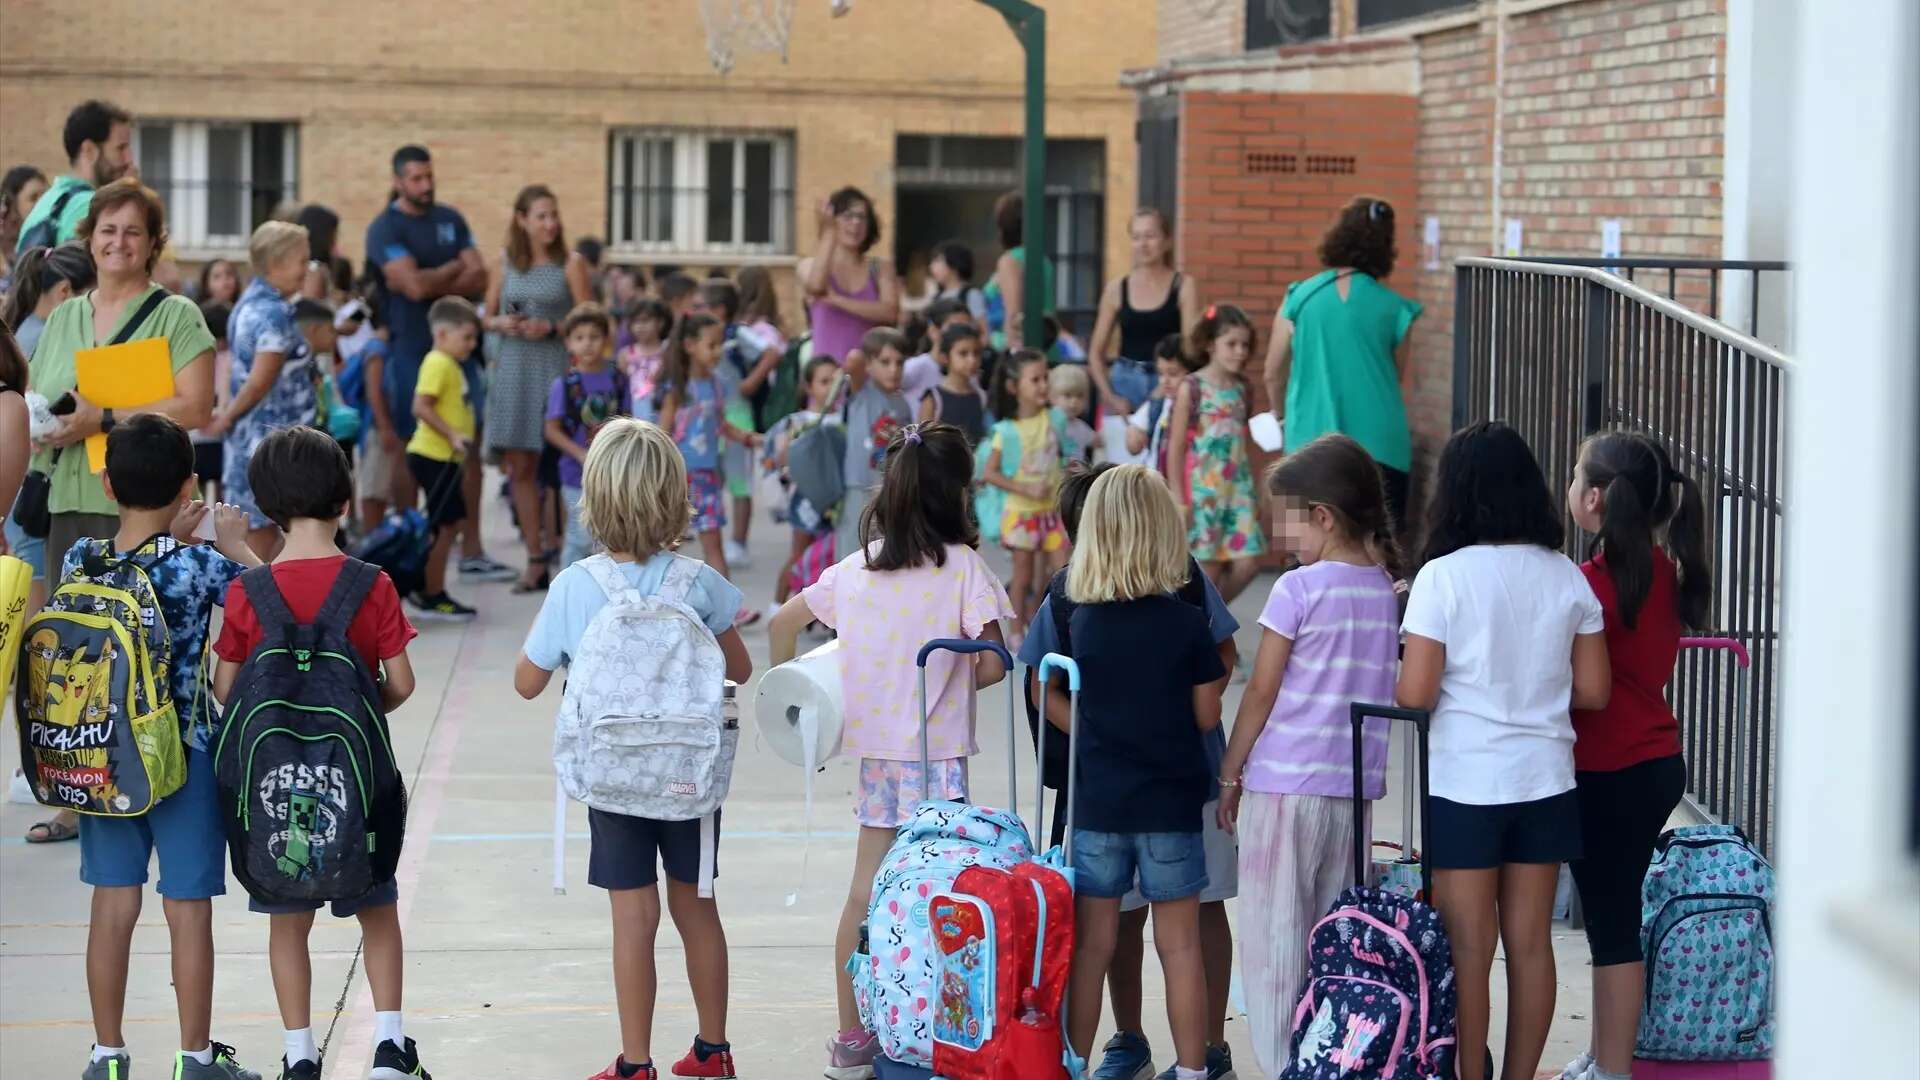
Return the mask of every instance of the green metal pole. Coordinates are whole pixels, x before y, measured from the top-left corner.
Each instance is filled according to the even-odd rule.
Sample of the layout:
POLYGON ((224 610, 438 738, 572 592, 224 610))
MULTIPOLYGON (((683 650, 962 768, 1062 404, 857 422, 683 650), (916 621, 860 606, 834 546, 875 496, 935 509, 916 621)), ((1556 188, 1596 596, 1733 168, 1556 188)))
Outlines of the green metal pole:
POLYGON ((1026 52, 1024 101, 1025 127, 1023 160, 1025 165, 1023 234, 1022 339, 1025 346, 1039 348, 1044 341, 1044 314, 1047 308, 1044 271, 1047 233, 1045 118, 1046 20, 1044 9, 1022 0, 979 0, 1002 15, 1026 52))

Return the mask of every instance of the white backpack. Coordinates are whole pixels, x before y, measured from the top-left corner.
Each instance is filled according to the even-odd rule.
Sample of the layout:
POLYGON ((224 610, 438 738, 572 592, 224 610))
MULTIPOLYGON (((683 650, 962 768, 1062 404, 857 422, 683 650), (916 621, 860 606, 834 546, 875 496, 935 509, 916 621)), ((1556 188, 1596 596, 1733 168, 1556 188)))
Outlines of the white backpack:
POLYGON ((702 820, 701 896, 711 896, 715 814, 727 795, 738 742, 738 726, 730 726, 725 711, 725 659, 716 638, 686 602, 702 563, 673 554, 660 588, 649 597, 631 585, 610 555, 597 554, 579 562, 609 598, 590 622, 571 661, 556 725, 553 758, 560 789, 556 797, 555 888, 564 892, 563 861, 565 798, 570 797, 603 812, 668 821, 702 820))

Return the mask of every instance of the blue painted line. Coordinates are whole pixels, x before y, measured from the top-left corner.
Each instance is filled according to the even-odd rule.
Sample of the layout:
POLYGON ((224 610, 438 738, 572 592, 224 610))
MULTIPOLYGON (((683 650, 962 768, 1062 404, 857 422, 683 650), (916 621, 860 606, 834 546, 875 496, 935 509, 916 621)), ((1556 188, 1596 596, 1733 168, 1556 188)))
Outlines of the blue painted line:
MULTIPOLYGON (((512 833, 441 834, 430 837, 433 843, 472 843, 550 841, 552 834, 544 832, 512 833)), ((809 834, 796 831, 738 831, 722 828, 722 840, 760 839, 767 840, 805 840, 809 834)), ((821 830, 810 834, 815 839, 849 839, 856 836, 856 832, 841 830, 821 830)), ((0 837, 0 846, 27 846, 27 841, 20 837, 0 837)), ((590 833, 582 831, 567 833, 568 840, 590 839, 590 833)))

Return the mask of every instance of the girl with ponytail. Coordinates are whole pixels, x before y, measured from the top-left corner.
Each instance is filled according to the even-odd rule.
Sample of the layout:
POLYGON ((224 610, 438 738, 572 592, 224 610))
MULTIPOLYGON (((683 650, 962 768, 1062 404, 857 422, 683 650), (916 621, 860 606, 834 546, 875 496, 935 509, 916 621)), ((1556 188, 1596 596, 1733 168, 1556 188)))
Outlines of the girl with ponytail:
MULTIPOLYGON (((1273 536, 1302 564, 1276 582, 1261 616, 1262 640, 1220 770, 1219 824, 1230 832, 1239 827, 1242 967, 1254 1048, 1263 1075, 1276 1075, 1288 1062, 1289 1017, 1307 976, 1307 931, 1349 883, 1355 815, 1367 812, 1352 801, 1352 748, 1348 701, 1391 701, 1397 660, 1399 612, 1395 583, 1401 565, 1380 469, 1360 443, 1338 434, 1320 437, 1280 459, 1267 475, 1275 509, 1273 536)), ((1370 799, 1384 795, 1388 737, 1384 724, 1366 732, 1364 787, 1370 799)))
POLYGON ((83 245, 71 243, 55 248, 37 247, 24 252, 14 264, 10 287, 0 311, 0 323, 13 332, 23 353, 30 359, 48 315, 64 301, 91 288, 96 280, 92 258, 83 245))
POLYGON ((1628 1076, 1642 1002, 1643 968, 1639 937, 1641 884, 1656 840, 1684 790, 1686 776, 1677 722, 1665 695, 1685 629, 1703 629, 1710 620, 1711 587, 1701 494, 1690 478, 1674 470, 1661 444, 1638 433, 1608 432, 1586 441, 1567 494, 1573 521, 1594 537, 1583 570, 1602 606, 1613 688, 1604 709, 1573 711, 1575 775, 1585 845, 1583 857, 1570 863, 1583 903, 1592 958, 1595 1016, 1590 1047, 1563 1070, 1565 1080, 1612 1080, 1628 1076))

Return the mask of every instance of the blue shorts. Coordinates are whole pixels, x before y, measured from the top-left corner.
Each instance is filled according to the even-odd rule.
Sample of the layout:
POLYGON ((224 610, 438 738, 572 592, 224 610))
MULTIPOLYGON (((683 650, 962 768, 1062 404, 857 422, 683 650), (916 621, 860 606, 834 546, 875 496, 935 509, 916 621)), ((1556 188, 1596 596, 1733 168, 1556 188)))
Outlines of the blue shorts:
POLYGON ((182 788, 158 802, 145 816, 118 818, 81 815, 79 837, 81 852, 80 879, 94 887, 142 886, 148 879, 148 864, 154 853, 158 853, 160 874, 157 891, 168 900, 199 900, 224 895, 227 851, 213 762, 208 751, 187 749, 187 780, 182 788))
POLYGON ((4 521, 4 533, 10 553, 24 561, 31 567, 33 581, 45 581, 47 577, 45 558, 45 539, 29 537, 7 512, 4 521))
MULTIPOLYGON (((331 902, 331 912, 334 918, 351 918, 363 911, 396 904, 398 899, 397 881, 390 879, 386 882, 376 885, 363 896, 350 900, 335 900, 331 902)), ((248 910, 255 913, 272 915, 305 913, 319 910, 326 904, 321 901, 298 901, 282 903, 265 903, 249 897, 248 910)))
POLYGON ((1136 886, 1148 904, 1195 897, 1209 886, 1203 832, 1113 833, 1076 828, 1073 832, 1072 863, 1076 895, 1120 899, 1136 886))

